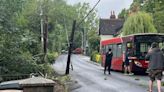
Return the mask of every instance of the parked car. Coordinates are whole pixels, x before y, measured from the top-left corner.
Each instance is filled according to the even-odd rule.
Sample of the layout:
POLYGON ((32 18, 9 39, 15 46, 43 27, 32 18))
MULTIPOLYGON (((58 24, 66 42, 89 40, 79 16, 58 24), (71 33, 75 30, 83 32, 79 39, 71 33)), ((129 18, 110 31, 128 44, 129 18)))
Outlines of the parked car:
POLYGON ((80 48, 76 48, 73 52, 75 54, 82 54, 83 52, 84 51, 80 48))

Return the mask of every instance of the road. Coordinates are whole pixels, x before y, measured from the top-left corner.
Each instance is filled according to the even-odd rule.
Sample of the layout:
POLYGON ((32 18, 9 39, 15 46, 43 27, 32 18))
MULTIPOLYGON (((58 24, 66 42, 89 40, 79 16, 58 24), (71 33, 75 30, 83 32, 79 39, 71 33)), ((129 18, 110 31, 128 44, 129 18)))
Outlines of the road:
MULTIPOLYGON (((103 68, 98 64, 94 63, 91 61, 89 61, 89 58, 85 56, 79 55, 72 55, 71 60, 73 66, 73 70, 74 71, 70 70, 70 74, 72 79, 77 81, 76 86, 75 84, 71 92, 147 92, 148 86, 148 80, 149 80, 147 76, 136 75, 132 76, 128 76, 121 74, 123 73, 113 71, 112 70, 111 75, 104 75, 103 72, 103 68)), ((53 64, 55 71, 56 71, 61 74, 64 74, 65 72, 66 63, 67 59, 67 55, 61 55, 56 61, 54 65, 53 64)), ((153 92, 157 92, 156 87, 153 92)))

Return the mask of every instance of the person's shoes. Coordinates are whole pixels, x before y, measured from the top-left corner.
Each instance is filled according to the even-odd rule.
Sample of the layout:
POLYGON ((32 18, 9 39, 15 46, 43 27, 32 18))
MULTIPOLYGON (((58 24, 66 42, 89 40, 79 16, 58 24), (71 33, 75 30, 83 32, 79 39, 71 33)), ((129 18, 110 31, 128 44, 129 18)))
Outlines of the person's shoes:
POLYGON ((129 73, 129 75, 134 75, 134 73, 129 73))
POLYGON ((107 73, 110 75, 111 75, 111 73, 107 73))
POLYGON ((129 75, 126 73, 124 73, 124 75, 129 75))

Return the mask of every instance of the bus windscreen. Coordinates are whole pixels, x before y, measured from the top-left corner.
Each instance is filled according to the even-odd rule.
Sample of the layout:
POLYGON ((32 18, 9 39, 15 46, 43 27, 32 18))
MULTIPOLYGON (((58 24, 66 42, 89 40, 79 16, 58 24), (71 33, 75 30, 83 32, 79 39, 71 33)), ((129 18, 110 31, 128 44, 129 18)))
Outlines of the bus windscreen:
POLYGON ((150 35, 144 36, 146 35, 142 36, 143 35, 139 36, 136 36, 136 38, 134 42, 135 42, 135 47, 136 45, 135 49, 136 47, 135 56, 138 57, 140 59, 145 59, 145 55, 146 55, 148 51, 151 46, 152 42, 157 42, 159 44, 160 48, 164 46, 164 35, 150 35))

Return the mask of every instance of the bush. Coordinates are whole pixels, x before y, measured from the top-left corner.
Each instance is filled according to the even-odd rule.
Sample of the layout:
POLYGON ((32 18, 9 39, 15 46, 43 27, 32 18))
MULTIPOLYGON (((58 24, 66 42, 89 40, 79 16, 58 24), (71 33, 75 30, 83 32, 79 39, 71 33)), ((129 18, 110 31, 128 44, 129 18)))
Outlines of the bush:
POLYGON ((36 71, 37 70, 36 66, 37 66, 36 62, 32 59, 32 55, 29 53, 27 52, 22 53, 13 55, 11 56, 13 57, 8 57, 6 60, 5 62, 5 60, 1 62, 3 63, 0 64, 2 67, 1 72, 2 76, 4 74, 14 75, 12 74, 29 74, 36 71))
POLYGON ((44 76, 48 75, 49 76, 53 75, 54 71, 52 67, 49 63, 44 63, 46 64, 42 64, 38 65, 39 69, 39 73, 40 71, 43 75, 44 73, 44 76))
POLYGON ((58 56, 58 53, 56 52, 52 53, 48 53, 47 55, 47 59, 50 64, 53 64, 58 56))
POLYGON ((91 61, 97 62, 96 61, 96 55, 99 54, 98 51, 94 51, 92 52, 90 58, 91 56, 91 61))
POLYGON ((99 64, 102 60, 101 55, 97 52, 99 51, 93 51, 90 57, 91 57, 91 61, 98 62, 99 64))

